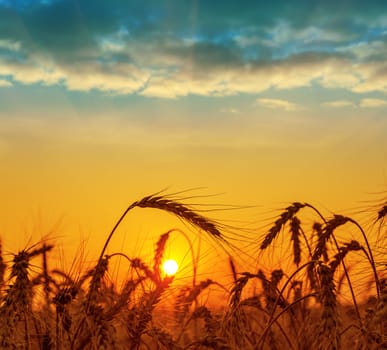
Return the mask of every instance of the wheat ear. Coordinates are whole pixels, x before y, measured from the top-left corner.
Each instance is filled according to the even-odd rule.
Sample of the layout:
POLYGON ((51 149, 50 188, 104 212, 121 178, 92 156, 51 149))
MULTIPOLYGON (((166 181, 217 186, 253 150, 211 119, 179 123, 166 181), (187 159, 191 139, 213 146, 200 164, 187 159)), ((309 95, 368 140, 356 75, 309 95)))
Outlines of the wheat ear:
POLYGON ((301 249, 300 242, 301 228, 301 224, 300 220, 296 217, 292 217, 290 224, 291 236, 291 241, 293 242, 293 246, 294 264, 298 267, 301 261, 301 249))
POLYGON ((339 323, 340 325, 337 309, 336 292, 335 285, 333 279, 333 273, 330 267, 324 264, 320 264, 318 268, 318 273, 320 280, 321 289, 319 295, 320 301, 323 309, 322 312, 322 322, 321 326, 320 335, 326 338, 330 343, 330 349, 340 349, 341 345, 339 329, 339 323))
POLYGON ((136 207, 145 208, 153 208, 162 210, 173 214, 206 232, 212 237, 220 240, 225 241, 224 237, 213 221, 203 216, 198 214, 194 211, 181 203, 168 199, 163 196, 159 196, 149 195, 138 201, 133 202, 124 212, 114 226, 107 238, 100 254, 99 260, 102 259, 109 243, 116 230, 130 210, 136 207))
POLYGON ((269 230, 260 246, 260 249, 263 250, 267 248, 277 236, 286 223, 293 218, 293 217, 301 208, 305 207, 305 204, 297 202, 294 202, 294 203, 285 209, 285 210, 275 222, 274 224, 269 230))
POLYGON ((3 258, 2 249, 2 242, 0 238, 0 291, 1 289, 1 288, 4 284, 4 280, 6 268, 6 265, 3 258))
POLYGON ((170 234, 170 230, 160 236, 158 241, 157 242, 154 257, 153 273, 156 280, 159 281, 161 280, 161 276, 160 267, 161 266, 164 253, 166 244, 170 234))

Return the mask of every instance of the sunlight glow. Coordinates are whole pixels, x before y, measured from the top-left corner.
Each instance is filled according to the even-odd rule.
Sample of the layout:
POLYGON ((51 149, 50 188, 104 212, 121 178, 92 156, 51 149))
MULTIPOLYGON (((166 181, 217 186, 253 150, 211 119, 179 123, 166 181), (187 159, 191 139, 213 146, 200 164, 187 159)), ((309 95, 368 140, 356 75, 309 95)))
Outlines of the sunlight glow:
POLYGON ((164 271, 166 275, 171 276, 175 275, 178 269, 178 265, 176 261, 172 259, 167 259, 163 264, 163 271, 164 271))

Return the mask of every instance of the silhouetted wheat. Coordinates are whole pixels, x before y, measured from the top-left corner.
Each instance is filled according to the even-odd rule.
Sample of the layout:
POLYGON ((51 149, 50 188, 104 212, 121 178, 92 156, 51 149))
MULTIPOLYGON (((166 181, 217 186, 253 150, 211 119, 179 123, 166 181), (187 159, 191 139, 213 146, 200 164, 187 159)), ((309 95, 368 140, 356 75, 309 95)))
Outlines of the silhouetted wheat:
POLYGON ((358 251, 362 249, 361 245, 360 245, 357 241, 353 240, 351 242, 343 244, 345 245, 339 248, 339 252, 334 256, 332 261, 329 264, 330 267, 333 273, 334 273, 338 266, 344 259, 349 252, 352 251, 358 251))
POLYGON ((301 249, 300 242, 301 228, 301 224, 300 220, 296 217, 292 217, 290 225, 291 231, 291 240, 293 243, 294 262, 296 266, 300 266, 299 265, 301 261, 301 249))
POLYGON ((156 279, 161 280, 160 266, 161 266, 165 248, 167 240, 168 240, 170 232, 170 230, 159 237, 159 240, 157 241, 155 253, 154 258, 153 272, 156 279))
POLYGON ((232 274, 232 276, 235 284, 235 282, 236 282, 238 278, 237 276, 237 272, 235 264, 233 259, 230 255, 229 258, 229 263, 232 274))
POLYGON ((305 207, 305 204, 297 202, 293 202, 291 206, 287 207, 285 210, 275 222, 273 226, 272 226, 261 244, 260 249, 266 249, 276 237, 287 222, 293 218, 293 217, 300 209, 305 207))
POLYGON ((313 254, 312 259, 312 260, 316 260, 320 259, 320 257, 327 253, 328 250, 327 245, 328 241, 332 238, 334 230, 338 227, 343 225, 349 221, 349 218, 345 217, 341 215, 335 215, 332 219, 328 221, 324 227, 321 235, 318 240, 317 245, 313 254))
POLYGON ((340 323, 337 310, 336 291, 333 279, 333 273, 330 267, 324 264, 320 264, 318 268, 318 273, 319 275, 321 288, 319 298, 322 305, 322 311, 320 335, 326 340, 319 343, 319 349, 323 349, 327 348, 332 349, 341 349, 341 343, 339 327, 340 323), (330 345, 326 347, 325 341, 330 345))
POLYGON ((282 269, 262 267, 263 259, 249 269, 241 256, 224 254, 225 285, 205 276, 200 283, 196 282, 197 267, 202 261, 188 235, 180 230, 171 230, 162 234, 155 243, 153 258, 129 257, 125 252, 105 253, 108 244, 116 229, 129 210, 136 208, 153 208, 166 211, 191 224, 220 242, 226 242, 216 223, 202 216, 187 206, 161 196, 153 195, 132 203, 118 221, 105 242, 101 255, 92 268, 84 271, 81 267, 70 275, 59 269, 49 269, 54 263, 50 259, 53 246, 44 241, 11 256, 11 260, 6 262, 0 239, 0 349, 47 350, 120 350, 167 349, 176 350, 195 349, 248 350, 289 349, 293 350, 338 349, 370 350, 383 349, 387 346, 387 276, 384 242, 386 207, 384 202, 377 214, 378 225, 362 226, 350 216, 335 215, 327 221, 311 204, 295 202, 288 206, 262 238, 261 249, 265 251, 285 228, 289 234, 287 241, 291 246, 291 253, 281 256, 279 262, 282 269), (189 244, 194 276, 190 285, 185 283, 187 275, 165 276, 161 271, 166 245, 174 242, 168 240, 172 231, 182 234, 189 244), (345 224, 349 238, 353 229, 362 234, 360 240, 337 241, 337 229, 345 224), (302 208, 311 208, 319 218, 310 228, 307 215, 304 221, 302 208), (125 266, 119 265, 119 272, 126 272, 118 281, 113 281, 113 276, 118 273, 115 257, 125 258, 125 266), (214 286, 226 294, 212 300, 214 286), (365 287, 368 275, 373 275, 372 281, 365 287), (356 264, 350 264, 357 250, 356 264), (236 266, 245 266, 243 273, 237 270, 236 266))
POLYGON ((6 294, 5 299, 0 308, 0 319, 2 319, 3 325, 0 329, 0 346, 6 348, 16 341, 15 338, 19 330, 17 326, 21 321, 24 326, 21 332, 24 336, 24 347, 30 350, 31 322, 33 321, 32 304, 33 293, 29 270, 30 268, 30 259, 38 255, 50 250, 54 247, 50 245, 44 245, 40 248, 23 250, 14 256, 10 277, 14 279, 14 284, 11 284, 6 294))
POLYGON ((157 285, 155 290, 149 292, 144 294, 142 298, 138 307, 131 309, 129 314, 127 328, 128 333, 130 341, 130 350, 134 350, 138 349, 141 343, 141 337, 146 330, 149 323, 152 319, 152 314, 155 307, 158 304, 163 293, 169 286, 173 279, 174 278, 170 277, 165 279, 157 285))
POLYGON ((2 242, 0 238, 0 291, 4 283, 4 278, 6 269, 6 265, 4 261, 2 249, 2 242))
POLYGON ((377 216, 377 220, 383 220, 387 214, 387 204, 386 202, 378 212, 377 216))

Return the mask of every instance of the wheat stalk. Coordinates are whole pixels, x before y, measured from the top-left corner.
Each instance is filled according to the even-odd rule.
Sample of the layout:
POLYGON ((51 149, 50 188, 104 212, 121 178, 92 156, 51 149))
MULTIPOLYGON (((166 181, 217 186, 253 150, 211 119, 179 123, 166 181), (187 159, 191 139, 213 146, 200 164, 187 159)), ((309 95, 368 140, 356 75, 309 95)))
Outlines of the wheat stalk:
MULTIPOLYGON (((162 347, 160 348, 171 350, 182 350, 182 349, 174 340, 171 334, 165 330, 156 327, 152 327, 145 333, 162 345, 162 347)), ((158 350, 160 347, 159 348, 158 344, 157 345, 158 350)))
MULTIPOLYGON (((330 344, 330 349, 340 349, 341 345, 340 334, 338 329, 340 324, 337 310, 337 306, 335 285, 333 279, 333 273, 331 269, 328 265, 323 264, 319 264, 318 269, 317 269, 320 280, 321 289, 319 294, 319 298, 322 306, 322 311, 320 336, 324 336, 330 344)), ((320 343, 320 348, 322 348, 323 343, 320 343)))
POLYGON ((262 343, 263 344, 265 340, 268 333, 270 333, 272 325, 275 324, 280 328, 287 342, 288 346, 288 348, 295 349, 286 332, 282 331, 282 328, 278 320, 281 316, 285 314, 298 303, 302 302, 308 298, 317 296, 316 295, 316 293, 312 293, 305 295, 293 302, 293 303, 289 304, 274 317, 274 316, 273 312, 271 312, 268 324, 267 325, 257 341, 255 348, 256 349, 263 349, 263 345, 260 347, 258 346, 262 343))
POLYGON ((3 304, 0 309, 0 318, 3 318, 6 325, 0 331, 0 345, 4 347, 8 347, 13 338, 16 330, 15 328, 19 320, 24 322, 24 345, 27 350, 30 346, 30 335, 29 322, 28 318, 30 317, 32 306, 32 284, 29 277, 30 256, 31 256, 28 250, 23 250, 14 256, 13 260, 13 264, 11 268, 11 278, 15 278, 15 282, 8 290, 3 304))
POLYGON ((269 230, 263 241, 260 246, 260 249, 263 250, 267 248, 277 236, 286 223, 293 218, 293 217, 301 208, 305 207, 306 204, 301 203, 297 202, 295 202, 291 204, 293 205, 288 206, 285 210, 275 222, 274 224, 269 230))
POLYGON ((2 241, 0 237, 0 291, 1 289, 1 288, 4 284, 4 280, 6 268, 6 265, 4 261, 2 250, 2 241))
POLYGON ((377 221, 381 220, 380 221, 384 220, 385 216, 387 216, 387 201, 378 212, 377 215, 377 221))
POLYGON ((296 217, 292 217, 290 224, 291 236, 291 241, 293 242, 293 246, 294 260, 293 259, 294 264, 298 267, 301 261, 301 253, 300 240, 301 228, 301 224, 300 220, 296 217))
POLYGON ((334 256, 332 261, 329 264, 330 267, 333 273, 335 272, 339 264, 343 261, 347 254, 351 251, 355 251, 362 250, 362 247, 357 241, 353 240, 351 242, 343 244, 345 245, 341 247, 339 247, 339 252, 334 256))
POLYGON ((92 276, 89 287, 87 298, 86 311, 86 315, 89 311, 90 305, 96 302, 96 299, 98 294, 98 290, 100 289, 102 281, 103 278, 108 269, 108 265, 110 257, 111 256, 105 256, 103 259, 99 260, 96 266, 92 269, 91 276, 92 276))
POLYGON ((186 206, 182 204, 166 198, 162 196, 147 196, 141 200, 133 203, 132 206, 134 207, 149 208, 154 208, 166 211, 171 213, 189 222, 193 225, 199 228, 208 233, 212 236, 219 239, 223 238, 221 233, 214 223, 207 218, 198 214, 186 206))
MULTIPOLYGON (((313 231, 317 233, 317 238, 318 242, 321 240, 323 240, 323 227, 321 223, 317 222, 315 222, 312 227, 313 231)), ((322 256, 324 261, 326 262, 329 260, 327 250, 325 249, 323 249, 322 256)), ((313 259, 313 254, 311 258, 313 259)))
POLYGON ((188 312, 190 307, 197 299, 200 294, 211 285, 215 284, 217 283, 210 279, 205 279, 195 286, 183 289, 181 294, 177 297, 177 301, 175 307, 175 314, 179 322, 184 319, 188 312))
POLYGON ((201 306, 197 308, 196 308, 192 314, 190 318, 195 319, 200 318, 204 320, 204 327, 208 336, 214 337, 216 336, 216 332, 220 327, 218 323, 213 317, 211 311, 205 306, 201 306))
POLYGON ((233 259, 230 255, 228 260, 229 262, 229 263, 233 278, 234 283, 236 283, 236 282, 238 278, 237 276, 237 272, 235 264, 233 259))
POLYGON ((132 309, 129 315, 127 328, 129 333, 130 345, 129 349, 134 350, 138 349, 141 343, 141 335, 145 332, 147 327, 149 323, 152 319, 152 313, 155 307, 160 300, 163 293, 169 286, 173 279, 173 277, 167 277, 160 282, 156 285, 156 289, 148 293, 145 293, 141 301, 141 305, 139 307, 132 309))
POLYGON ((349 221, 349 218, 345 217, 341 215, 334 215, 334 217, 326 223, 326 224, 321 235, 318 240, 317 245, 313 254, 312 259, 313 260, 317 260, 322 256, 326 254, 327 254, 327 243, 329 240, 333 235, 334 230, 338 227, 343 225, 349 221))
POLYGON ((243 272, 239 278, 236 281, 231 291, 231 297, 230 302, 231 310, 236 310, 240 302, 241 297, 243 289, 246 285, 249 280, 250 279, 256 277, 256 275, 254 275, 248 272, 243 272))
POLYGON ((373 316, 370 322, 370 326, 374 329, 379 325, 380 326, 381 334, 387 334, 387 283, 387 279, 382 279, 380 282, 381 286, 380 291, 380 297, 373 312, 373 316))
POLYGON ((75 283, 70 287, 62 287, 57 293, 53 299, 53 302, 56 308, 56 321, 55 325, 56 341, 56 349, 58 350, 62 349, 64 330, 69 337, 70 333, 70 329, 72 325, 72 318, 68 310, 68 306, 74 299, 78 293, 78 288, 75 287, 75 283))
POLYGON ((143 280, 143 278, 139 278, 138 280, 133 280, 131 279, 126 281, 124 286, 115 303, 110 309, 105 312, 105 319, 110 321, 113 320, 116 315, 122 310, 124 306, 128 305, 130 296, 134 292, 136 288, 143 280))
POLYGON ((283 308, 287 307, 287 302, 283 296, 278 294, 278 284, 281 280, 283 276, 283 271, 280 269, 273 271, 271 275, 271 280, 267 279, 265 275, 261 269, 259 269, 257 274, 257 278, 261 281, 265 299, 267 311, 271 311, 275 307, 276 303, 283 308), (278 300, 278 295, 280 297, 278 300))
POLYGON ((157 284, 157 279, 156 279, 154 274, 152 270, 148 267, 148 265, 139 258, 130 259, 130 261, 131 265, 134 269, 142 271, 145 275, 145 276, 151 280, 156 282, 157 284))
POLYGON ((102 311, 97 302, 102 283, 103 278, 108 269, 108 265, 110 257, 107 255, 101 259, 99 259, 95 267, 90 271, 86 275, 91 278, 85 302, 82 306, 83 316, 79 321, 71 341, 71 348, 76 349, 83 349, 86 342, 93 337, 93 327, 90 325, 94 325, 94 330, 98 328, 102 332, 105 326, 103 323, 103 319, 101 316, 102 311))
POLYGON ((161 266, 164 253, 165 249, 166 243, 169 237, 171 231, 168 231, 160 236, 158 241, 157 242, 154 257, 153 273, 156 279, 159 281, 161 280, 160 266, 161 266))
POLYGON ((186 206, 180 203, 162 196, 149 195, 138 201, 133 202, 124 212, 118 220, 109 234, 101 251, 99 259, 100 261, 102 259, 109 243, 116 230, 130 210, 136 207, 143 208, 150 208, 159 209, 171 213, 184 220, 196 227, 208 233, 211 237, 226 242, 222 234, 214 222, 203 216, 198 214, 194 211, 186 206))

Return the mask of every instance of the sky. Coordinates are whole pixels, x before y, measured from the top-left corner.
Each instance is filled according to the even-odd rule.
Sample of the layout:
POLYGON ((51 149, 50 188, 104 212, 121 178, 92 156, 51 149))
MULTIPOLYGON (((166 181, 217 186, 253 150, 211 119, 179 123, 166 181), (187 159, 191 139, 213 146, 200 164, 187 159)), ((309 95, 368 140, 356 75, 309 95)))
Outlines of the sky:
MULTIPOLYGON (((385 0, 257 1, 99 0, 0 0, 0 194, 0 234, 8 250, 19 249, 49 233, 61 239, 65 248, 76 246, 81 239, 89 241, 90 251, 98 250, 115 221, 130 202, 164 189, 168 193, 195 189, 188 194, 203 196, 194 202, 253 206, 268 211, 283 207, 293 201, 307 201, 332 211, 358 207, 363 200, 373 200, 385 192, 387 180, 387 5, 385 0)), ((169 226, 155 213, 133 213, 142 219, 125 237, 135 240, 137 249, 143 245, 143 238, 161 234, 169 226)), ((238 211, 226 214, 234 219, 260 222, 257 213, 238 211)))

